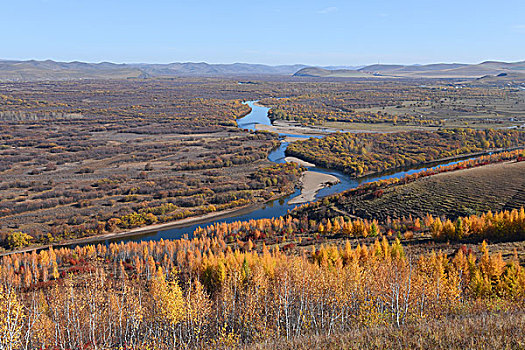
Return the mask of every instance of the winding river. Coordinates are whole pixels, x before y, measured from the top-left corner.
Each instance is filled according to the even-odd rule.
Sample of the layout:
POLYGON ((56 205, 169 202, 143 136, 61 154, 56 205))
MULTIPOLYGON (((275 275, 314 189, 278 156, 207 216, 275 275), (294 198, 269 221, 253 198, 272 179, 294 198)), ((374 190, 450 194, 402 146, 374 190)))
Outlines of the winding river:
MULTIPOLYGON (((105 242, 138 241, 144 241, 166 239, 177 239, 181 238, 185 235, 191 236, 195 229, 217 223, 240 221, 255 219, 270 218, 282 216, 297 206, 293 204, 288 204, 289 200, 297 196, 302 192, 299 188, 294 193, 285 197, 272 201, 258 207, 239 211, 229 216, 216 218, 185 226, 174 228, 165 229, 150 233, 131 236, 113 238, 105 242)), ((438 166, 451 165, 466 159, 471 159, 471 157, 464 157, 466 158, 449 162, 443 162, 431 167, 415 167, 410 169, 377 175, 372 175, 368 177, 357 179, 352 178, 338 171, 325 169, 317 167, 310 167, 308 170, 332 175, 338 178, 340 182, 329 187, 321 189, 316 195, 316 199, 357 187, 361 184, 391 178, 400 178, 406 175, 423 171, 434 168, 438 166)), ((252 109, 250 113, 237 121, 238 127, 246 130, 255 131, 257 124, 272 125, 268 115, 269 108, 259 105, 256 100, 246 102, 252 109)), ((285 163, 285 151, 289 143, 283 140, 288 136, 308 138, 310 136, 304 136, 280 133, 281 145, 270 153, 268 157, 269 160, 276 163, 285 163)))

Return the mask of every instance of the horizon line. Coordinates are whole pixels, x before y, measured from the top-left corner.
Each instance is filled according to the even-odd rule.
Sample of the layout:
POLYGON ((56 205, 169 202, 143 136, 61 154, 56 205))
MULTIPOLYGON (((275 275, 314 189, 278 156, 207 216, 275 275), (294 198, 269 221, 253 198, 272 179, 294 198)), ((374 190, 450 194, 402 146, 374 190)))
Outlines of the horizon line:
POLYGON ((0 58, 0 62, 31 62, 29 61, 42 62, 69 63, 104 64, 125 65, 158 65, 181 64, 186 64, 190 63, 195 64, 222 65, 233 65, 237 64, 256 65, 260 65, 272 67, 287 66, 327 67, 363 67, 375 65, 390 65, 413 66, 418 66, 444 64, 457 64, 474 65, 492 62, 499 63, 518 63, 525 62, 525 59, 516 61, 494 60, 490 59, 474 62, 451 62, 441 61, 429 63, 414 63, 410 64, 402 63, 384 63, 354 64, 315 64, 295 63, 273 64, 249 62, 240 62, 238 61, 229 63, 219 62, 210 62, 198 60, 194 61, 186 61, 156 62, 118 62, 105 60, 101 61, 63 60, 59 60, 50 58, 44 59, 37 59, 33 58, 27 59, 8 59, 0 58))

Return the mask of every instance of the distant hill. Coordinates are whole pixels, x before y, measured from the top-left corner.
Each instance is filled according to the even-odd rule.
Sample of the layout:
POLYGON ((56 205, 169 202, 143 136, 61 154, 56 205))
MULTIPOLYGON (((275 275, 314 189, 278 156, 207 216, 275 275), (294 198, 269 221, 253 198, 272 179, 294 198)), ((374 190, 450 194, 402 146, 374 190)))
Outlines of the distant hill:
POLYGON ((272 66, 260 64, 248 64, 244 63, 224 64, 192 63, 187 63, 153 64, 145 64, 129 65, 140 69, 144 72, 151 76, 180 76, 203 75, 277 75, 289 75, 307 66, 303 65, 286 65, 272 66))
POLYGON ((519 73, 521 72, 515 72, 511 73, 501 73, 497 75, 488 75, 478 78, 474 80, 469 84, 473 85, 497 85, 504 86, 502 85, 520 86, 525 90, 525 72, 519 73))
POLYGON ((144 72, 137 68, 122 64, 104 63, 92 64, 94 63, 72 62, 66 63, 53 61, 49 60, 45 61, 6 61, 0 61, 0 81, 28 81, 49 80, 92 79, 106 78, 110 79, 129 78, 135 78, 144 76, 144 72))
POLYGON ((478 64, 459 64, 455 63, 449 64, 411 65, 410 66, 394 65, 372 65, 361 68, 359 71, 371 74, 375 74, 392 77, 417 78, 479 78, 488 75, 497 75, 503 73, 508 73, 525 74, 525 61, 512 63, 489 61, 478 64))
POLYGON ((225 64, 191 63, 149 64, 117 64, 105 62, 101 63, 67 62, 58 62, 50 60, 42 61, 20 61, 0 60, 0 81, 29 81, 54 80, 101 79, 113 79, 184 76, 228 76, 257 75, 290 75, 307 66, 303 65, 289 65, 271 66, 259 64, 247 64, 243 63, 225 64))
POLYGON ((512 63, 488 61, 478 64, 465 64, 453 63, 449 64, 445 63, 422 65, 398 65, 378 64, 366 66, 358 69, 325 69, 318 67, 308 67, 301 69, 294 74, 294 76, 313 77, 358 77, 362 78, 366 77, 405 78, 444 78, 471 79, 489 76, 496 76, 500 74, 506 74, 518 79, 525 75, 525 61, 512 63))
POLYGON ((273 66, 258 64, 235 63, 231 64, 209 64, 204 62, 196 63, 191 62, 162 64, 118 64, 106 62, 98 63, 42 61, 30 60, 26 61, 0 60, 0 81, 74 80, 83 79, 114 79, 189 76, 239 76, 278 75, 302 77, 367 78, 393 77, 404 78, 442 78, 471 79, 506 74, 520 81, 525 73, 525 61, 512 63, 489 61, 478 64, 443 63, 424 65, 392 65, 376 64, 363 67, 341 66, 315 67, 297 64, 273 66))
POLYGON ((316 67, 308 67, 300 70, 295 73, 294 76, 305 77, 329 77, 352 78, 369 78, 374 76, 366 72, 362 72, 358 70, 342 69, 327 69, 316 67))
POLYGON ((373 73, 377 73, 390 72, 398 70, 406 66, 401 65, 394 65, 380 64, 376 64, 374 65, 370 65, 359 69, 360 71, 373 73))

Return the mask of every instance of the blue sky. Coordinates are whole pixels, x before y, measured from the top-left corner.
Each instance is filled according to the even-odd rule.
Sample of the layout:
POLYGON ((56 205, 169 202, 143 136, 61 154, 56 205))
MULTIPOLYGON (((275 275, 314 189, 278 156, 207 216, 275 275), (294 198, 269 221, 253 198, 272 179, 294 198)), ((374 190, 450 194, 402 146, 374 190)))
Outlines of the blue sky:
POLYGON ((240 62, 274 64, 355 65, 382 63, 480 62, 486 60, 525 61, 525 0, 453 0, 430 1, 380 0, 315 1, 311 0, 247 0, 243 1, 175 0, 169 1, 137 0, 0 0, 0 59, 51 59, 64 61, 113 62, 137 62, 160 63, 190 61, 204 61, 212 63, 227 63, 240 62))

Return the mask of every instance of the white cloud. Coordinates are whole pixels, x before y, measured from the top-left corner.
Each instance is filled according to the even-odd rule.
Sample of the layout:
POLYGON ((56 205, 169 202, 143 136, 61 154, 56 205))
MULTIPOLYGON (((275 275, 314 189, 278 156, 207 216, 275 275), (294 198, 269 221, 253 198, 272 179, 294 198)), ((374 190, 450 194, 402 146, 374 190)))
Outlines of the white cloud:
POLYGON ((336 7, 327 7, 317 12, 320 14, 326 14, 333 13, 338 11, 338 8, 336 7))
POLYGON ((525 24, 520 24, 519 25, 515 25, 511 28, 516 32, 521 33, 525 33, 525 24))

